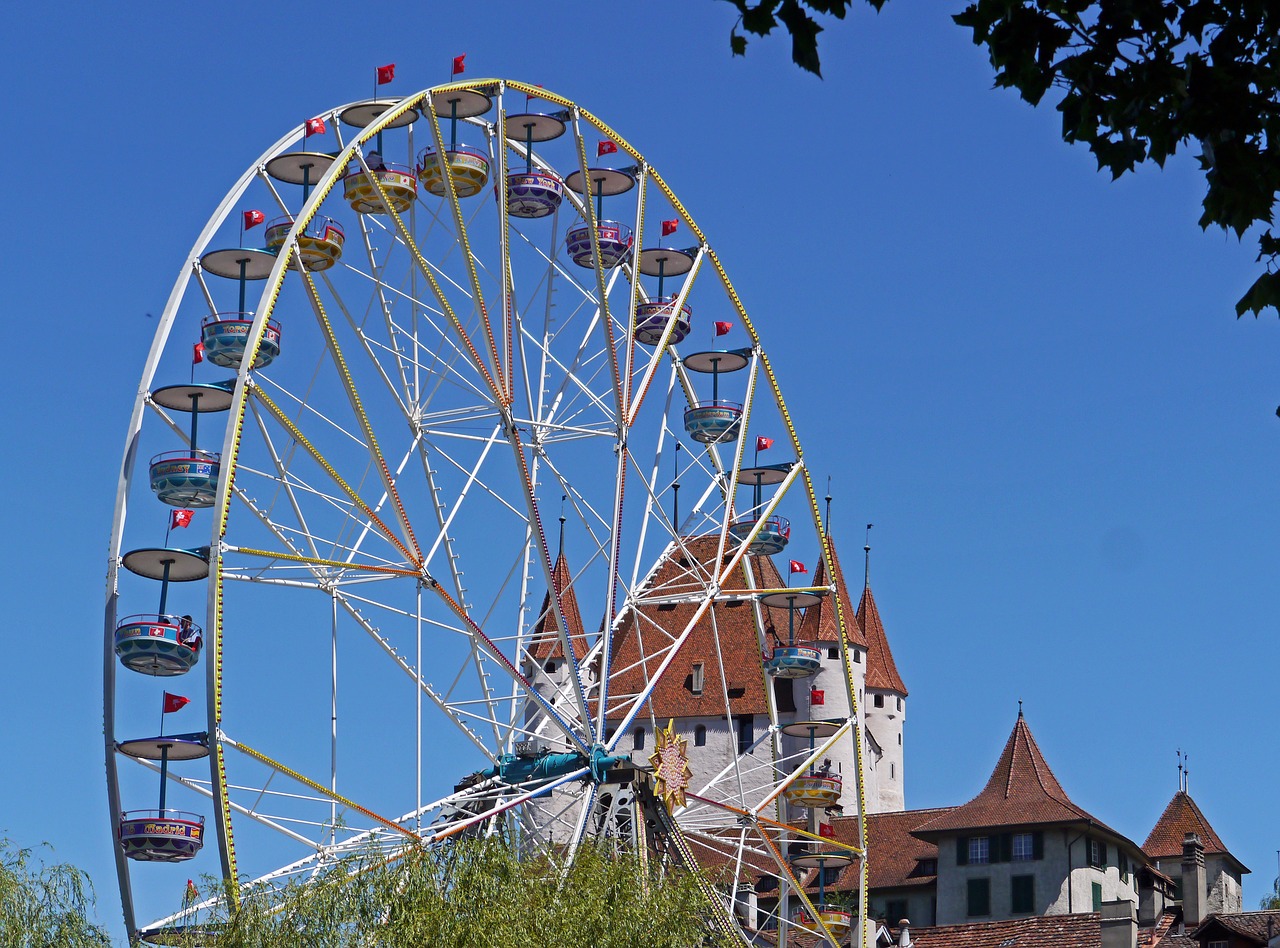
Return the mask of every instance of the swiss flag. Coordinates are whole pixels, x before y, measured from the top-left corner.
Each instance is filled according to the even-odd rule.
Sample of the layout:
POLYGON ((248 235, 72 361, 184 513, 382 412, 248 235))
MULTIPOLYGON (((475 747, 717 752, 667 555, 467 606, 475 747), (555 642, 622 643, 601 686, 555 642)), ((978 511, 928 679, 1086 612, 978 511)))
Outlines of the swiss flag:
POLYGON ((186 697, 163 692, 163 714, 172 713, 181 709, 189 703, 190 699, 186 697))
POLYGON ((834 828, 831 824, 825 823, 819 823, 819 836, 826 838, 835 838, 834 828))
POLYGON ((598 142, 597 151, 597 158, 606 154, 617 153, 618 149, 616 144, 610 140, 603 140, 598 142))
POLYGON ((179 509, 171 512, 170 528, 186 528, 191 524, 193 517, 193 510, 187 509, 179 509))
POLYGON ((465 70, 465 60, 466 54, 464 54, 454 57, 452 63, 452 71, 451 75, 455 75, 462 74, 465 70))
POLYGON ((395 63, 382 66, 376 67, 376 81, 378 85, 390 83, 394 79, 395 71, 395 63))
POLYGON ((263 223, 265 219, 264 213, 261 210, 255 209, 243 211, 243 225, 246 230, 263 223))
POLYGON ((729 333, 733 327, 733 323, 730 322, 714 321, 715 336, 721 336, 729 333))
POLYGON ((318 117, 307 120, 305 124, 305 135, 320 134, 324 134, 326 130, 326 126, 323 118, 318 117))
POLYGON ((204 346, 202 342, 195 342, 193 346, 192 365, 199 364, 204 361, 204 346))
POLYGON ((825 705, 825 691, 818 689, 812 689, 810 697, 812 706, 825 705))
POLYGON ((756 440, 756 451, 763 451, 771 448, 774 442, 773 438, 762 436, 758 436, 756 440))
POLYGON ((678 225, 678 219, 674 219, 672 220, 665 220, 661 222, 661 236, 668 236, 676 232, 678 225))
POLYGON ((808 571, 806 566, 802 562, 794 560, 789 560, 790 569, 790 573, 794 574, 798 573, 803 574, 807 574, 808 571))

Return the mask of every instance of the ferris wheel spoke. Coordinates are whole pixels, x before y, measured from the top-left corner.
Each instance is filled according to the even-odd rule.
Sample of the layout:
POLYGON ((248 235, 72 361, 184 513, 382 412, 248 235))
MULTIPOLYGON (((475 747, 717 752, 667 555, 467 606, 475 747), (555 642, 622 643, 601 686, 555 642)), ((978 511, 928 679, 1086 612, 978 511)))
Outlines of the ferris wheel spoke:
MULTIPOLYGON (((452 172, 445 168, 441 176, 445 186, 445 197, 454 218, 456 240, 469 277, 473 304, 481 321, 484 338, 487 343, 492 369, 490 381, 494 386, 495 393, 504 404, 510 404, 511 393, 495 382, 505 379, 506 373, 502 363, 492 325, 480 283, 467 226, 462 211, 460 200, 452 172)), ((443 155, 447 153, 433 99, 424 99, 428 107, 425 112, 438 155, 443 155)))

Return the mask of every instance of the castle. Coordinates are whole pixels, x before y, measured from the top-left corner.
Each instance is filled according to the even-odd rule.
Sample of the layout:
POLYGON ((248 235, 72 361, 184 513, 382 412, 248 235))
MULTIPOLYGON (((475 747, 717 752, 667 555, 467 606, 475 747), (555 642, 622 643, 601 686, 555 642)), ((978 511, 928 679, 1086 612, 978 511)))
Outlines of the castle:
MULTIPOLYGON (((878 944, 985 948, 1039 944, 1159 948, 1199 945, 1189 936, 1205 919, 1241 912, 1243 865, 1233 856, 1182 785, 1142 844, 1097 819, 1070 798, 1040 750, 1021 710, 983 791, 966 803, 924 810, 905 810, 905 724, 907 695, 866 572, 856 608, 831 540, 809 588, 832 587, 835 595, 811 598, 802 610, 753 593, 787 586, 770 556, 750 556, 707 615, 679 596, 716 557, 716 537, 700 537, 672 546, 645 581, 645 590, 663 603, 653 629, 641 629, 629 615, 615 629, 610 665, 621 709, 657 666, 652 641, 696 623, 647 700, 651 714, 635 716, 617 748, 642 762, 652 747, 654 726, 670 722, 687 743, 692 788, 708 785, 743 761, 765 752, 771 712, 779 724, 788 757, 804 757, 803 722, 844 721, 853 714, 847 695, 856 690, 867 809, 869 935, 878 944), (805 676, 762 675, 761 639, 782 646, 802 644, 811 663, 805 676), (840 618, 847 629, 848 663, 841 656, 840 618)), ((574 675, 597 674, 601 657, 589 647, 563 550, 528 650, 525 673, 549 701, 568 700, 574 675), (567 658, 550 616, 557 599, 574 658, 567 658)), ((778 942, 777 874, 762 864, 747 891, 734 894, 734 910, 763 945, 778 942)), ((822 818, 823 835, 856 846, 859 833, 856 784, 846 779, 822 818)), ((813 868, 802 880, 807 889, 839 893, 849 905, 859 885, 859 866, 813 868)), ((822 763, 829 774, 856 774, 852 741, 846 741, 822 763)), ((525 726, 542 734, 536 713, 529 712, 525 726)), ((610 710, 605 719, 615 724, 625 719, 623 710, 610 710)), ((799 825, 809 814, 797 809, 786 817, 799 825)))

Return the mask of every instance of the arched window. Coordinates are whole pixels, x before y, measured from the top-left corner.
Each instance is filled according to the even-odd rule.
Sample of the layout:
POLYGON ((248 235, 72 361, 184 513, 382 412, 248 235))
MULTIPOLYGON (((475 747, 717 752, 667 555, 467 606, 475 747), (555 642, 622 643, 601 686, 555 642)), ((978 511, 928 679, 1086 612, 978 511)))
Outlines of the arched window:
POLYGON ((704 725, 698 725, 695 729, 695 738, 694 740, 695 746, 706 746, 707 730, 704 725))
POLYGON ((644 749, 645 743, 645 730, 641 727, 635 729, 633 733, 633 750, 640 750, 644 749))

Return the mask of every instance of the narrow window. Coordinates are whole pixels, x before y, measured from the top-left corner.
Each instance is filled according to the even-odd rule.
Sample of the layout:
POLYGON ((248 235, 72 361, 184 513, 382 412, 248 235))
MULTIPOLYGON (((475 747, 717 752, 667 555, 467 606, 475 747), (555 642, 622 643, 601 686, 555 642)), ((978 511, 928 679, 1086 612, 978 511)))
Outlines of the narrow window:
POLYGON ((1034 912, 1034 875, 1020 875, 1011 877, 1011 914, 1028 914, 1034 912))
POLYGON ((754 742, 754 724, 752 715, 743 715, 738 717, 738 751, 739 755, 747 753, 754 742))
POLYGON ((544 668, 547 673, 554 673, 556 669, 556 662, 554 659, 549 661, 545 664, 544 668))
POLYGON ((835 660, 839 658, 839 651, 838 647, 830 647, 828 650, 828 659, 835 660))
POLYGON ((698 725, 695 729, 695 746, 705 746, 707 737, 707 728, 703 725, 698 725))
POLYGON ((693 664, 691 679, 691 690, 694 695, 701 695, 704 690, 704 663, 699 662, 693 664))
POLYGON ((1103 891, 1101 883, 1095 882, 1092 885, 1092 912, 1101 912, 1103 896, 1103 891))
POLYGON ((633 750, 640 750, 644 749, 645 743, 645 732, 643 728, 636 728, 633 733, 633 750))
POLYGON ((901 696, 896 699, 896 708, 900 713, 903 709, 903 702, 901 696))
POLYGON ((967 879, 967 917, 984 917, 990 915, 990 880, 986 878, 967 879))
POLYGON ((892 779, 896 777, 896 766, 894 762, 891 762, 890 767, 890 778, 892 779))
POLYGON ((884 708, 884 696, 879 694, 873 696, 873 703, 876 708, 884 708))
POLYGON ((860 650, 856 648, 852 650, 854 663, 861 663, 862 659, 862 655, 860 650))

